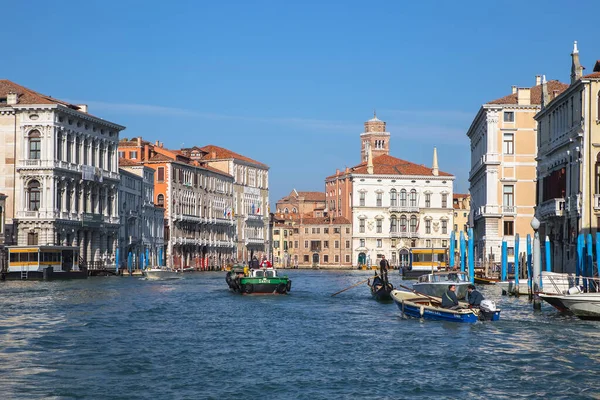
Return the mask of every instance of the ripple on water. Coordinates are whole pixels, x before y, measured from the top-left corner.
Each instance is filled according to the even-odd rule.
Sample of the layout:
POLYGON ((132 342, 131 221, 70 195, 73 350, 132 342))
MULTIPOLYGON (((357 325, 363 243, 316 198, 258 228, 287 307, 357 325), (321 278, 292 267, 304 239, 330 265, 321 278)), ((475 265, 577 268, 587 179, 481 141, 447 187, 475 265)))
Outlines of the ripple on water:
MULTIPOLYGON (((361 271, 288 271, 294 286, 289 296, 263 297, 241 296, 228 292, 222 273, 197 273, 176 281, 156 282, 116 277, 67 282, 7 282, 0 284, 0 381, 4 398, 111 398, 136 399, 159 398, 282 398, 303 399, 358 398, 363 399, 434 398, 510 399, 519 398, 596 398, 600 324, 560 315, 547 306, 535 314, 526 298, 503 297, 492 288, 482 288, 483 293, 503 307, 501 322, 466 325, 402 319, 396 305, 372 302, 366 284, 331 297, 336 292, 372 275, 361 271)), ((406 284, 393 275, 392 282, 406 284)))

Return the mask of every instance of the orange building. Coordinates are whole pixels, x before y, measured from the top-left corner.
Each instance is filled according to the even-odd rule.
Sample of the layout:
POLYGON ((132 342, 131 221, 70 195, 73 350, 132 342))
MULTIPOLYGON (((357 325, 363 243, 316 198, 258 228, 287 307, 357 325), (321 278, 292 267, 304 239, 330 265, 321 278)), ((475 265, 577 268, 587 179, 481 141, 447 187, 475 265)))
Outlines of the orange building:
POLYGON ((119 142, 119 157, 147 166, 155 170, 155 205, 165 208, 165 231, 164 238, 166 245, 166 262, 168 266, 181 267, 193 267, 197 269, 212 269, 235 261, 235 228, 233 218, 233 176, 193 160, 181 151, 165 149, 161 143, 152 144, 139 137, 131 140, 123 139, 119 142))

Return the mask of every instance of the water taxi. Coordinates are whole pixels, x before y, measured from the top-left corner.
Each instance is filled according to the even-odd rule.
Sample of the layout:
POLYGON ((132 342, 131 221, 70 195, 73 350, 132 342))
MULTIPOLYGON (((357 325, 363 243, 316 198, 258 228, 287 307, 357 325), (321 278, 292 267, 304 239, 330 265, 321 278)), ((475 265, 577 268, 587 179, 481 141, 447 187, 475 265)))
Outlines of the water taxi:
POLYGON ((249 295, 254 294, 285 294, 290 293, 292 281, 287 276, 281 276, 275 268, 270 267, 251 269, 248 267, 238 266, 234 266, 231 271, 227 272, 226 277, 226 281, 230 289, 236 293, 249 295))

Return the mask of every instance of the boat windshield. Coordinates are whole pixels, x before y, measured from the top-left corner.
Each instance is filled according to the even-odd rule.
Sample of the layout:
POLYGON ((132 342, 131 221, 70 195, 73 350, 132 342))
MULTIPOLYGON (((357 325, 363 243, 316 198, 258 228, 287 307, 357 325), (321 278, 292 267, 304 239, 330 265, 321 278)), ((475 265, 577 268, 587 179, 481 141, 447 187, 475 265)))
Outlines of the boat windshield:
POLYGON ((266 270, 265 272, 265 276, 270 278, 275 277, 275 271, 271 270, 266 270))
POLYGON ((264 272, 261 270, 255 270, 254 272, 254 276, 257 277, 262 278, 264 276, 264 272))

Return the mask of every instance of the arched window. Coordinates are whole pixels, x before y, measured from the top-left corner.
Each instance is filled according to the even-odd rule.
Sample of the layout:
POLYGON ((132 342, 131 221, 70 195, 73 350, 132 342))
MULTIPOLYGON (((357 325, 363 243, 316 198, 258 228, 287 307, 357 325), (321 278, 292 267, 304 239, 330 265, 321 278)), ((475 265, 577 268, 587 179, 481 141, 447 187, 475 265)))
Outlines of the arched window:
POLYGON ((400 219, 400 232, 407 232, 407 217, 403 215, 400 219))
POLYGON ((33 180, 28 183, 27 190, 28 207, 29 211, 38 211, 40 207, 41 197, 40 185, 38 181, 33 180))
POLYGON ((295 207, 292 209, 292 213, 296 214, 297 213, 297 209, 295 207))
POLYGON ((412 233, 416 233, 417 231, 417 218, 414 214, 410 219, 410 232, 412 233))
POLYGON ((400 206, 402 207, 406 207, 407 197, 407 193, 405 189, 402 189, 400 193, 400 206))
POLYGON ((397 193, 396 189, 392 189, 390 192, 390 206, 393 207, 397 206, 397 193))
POLYGON ((390 220, 390 232, 397 232, 397 220, 396 216, 392 216, 390 220))
POLYGON ((164 196, 163 194, 159 194, 157 197, 157 206, 162 207, 164 207, 164 196))
POLYGON ((34 159, 39 160, 41 157, 41 136, 39 130, 32 130, 29 134, 28 138, 29 144, 29 159, 34 159))
POLYGON ((287 214, 289 213, 289 211, 287 207, 284 209, 284 213, 287 214))
POLYGON ((417 205, 417 193, 415 189, 412 189, 410 193, 410 206, 412 207, 416 207, 417 205))

